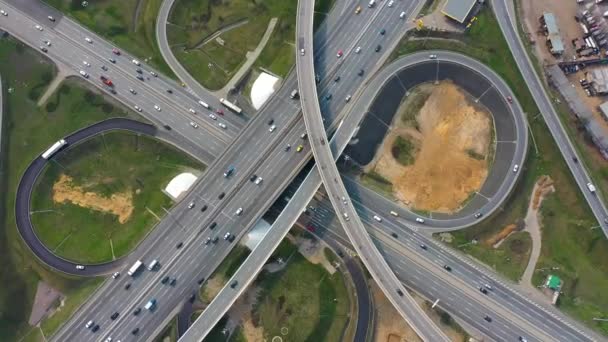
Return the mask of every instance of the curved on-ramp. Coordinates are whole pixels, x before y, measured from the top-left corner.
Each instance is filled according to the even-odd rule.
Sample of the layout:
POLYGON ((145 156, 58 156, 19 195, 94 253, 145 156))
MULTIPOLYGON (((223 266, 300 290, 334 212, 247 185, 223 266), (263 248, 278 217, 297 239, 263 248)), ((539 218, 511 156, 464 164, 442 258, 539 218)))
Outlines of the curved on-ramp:
MULTIPOLYGON (((123 258, 114 261, 86 266, 84 270, 78 270, 74 267, 78 264, 58 256, 46 247, 36 234, 30 217, 31 207, 31 195, 37 179, 43 170, 47 162, 51 161, 52 157, 47 160, 38 155, 26 169, 19 183, 16 194, 15 215, 17 228, 21 237, 37 258, 47 266, 64 273, 81 276, 95 276, 110 273, 123 258)), ((114 118, 99 122, 79 130, 65 137, 68 147, 79 143, 101 133, 116 130, 124 130, 154 136, 157 132, 156 127, 142 122, 121 118, 114 118)))

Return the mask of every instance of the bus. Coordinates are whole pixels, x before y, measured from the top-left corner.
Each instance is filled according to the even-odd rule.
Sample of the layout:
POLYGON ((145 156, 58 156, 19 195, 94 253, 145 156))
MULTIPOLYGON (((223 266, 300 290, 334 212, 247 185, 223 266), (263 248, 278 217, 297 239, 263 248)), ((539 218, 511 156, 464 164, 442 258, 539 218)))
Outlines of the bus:
POLYGON ((47 159, 49 159, 62 148, 66 145, 67 145, 67 142, 63 139, 61 139, 53 144, 53 145, 42 154, 42 158, 49 160, 47 159))
POLYGON ((143 263, 141 260, 137 260, 130 268, 127 273, 129 276, 134 277, 139 270, 140 270, 143 265, 143 263))
POLYGON ((242 110, 242 109, 234 104, 223 98, 222 99, 221 97, 220 102, 229 109, 238 114, 241 114, 242 110))
POLYGON ((198 103, 202 106, 208 109, 210 109, 210 106, 205 102, 201 100, 199 100, 198 103))

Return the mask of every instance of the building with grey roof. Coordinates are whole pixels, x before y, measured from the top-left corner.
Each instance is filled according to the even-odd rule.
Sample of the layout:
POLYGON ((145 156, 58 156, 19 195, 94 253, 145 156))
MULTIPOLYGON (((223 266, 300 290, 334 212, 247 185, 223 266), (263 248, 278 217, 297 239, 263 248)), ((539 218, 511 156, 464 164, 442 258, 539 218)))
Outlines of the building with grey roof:
POLYGON ((547 35, 547 40, 551 53, 555 54, 560 55, 564 52, 564 45, 560 34, 555 16, 551 13, 545 12, 543 15, 543 20, 545 24, 548 36, 547 35))
POLYGON ((588 71, 587 75, 587 79, 594 89, 595 93, 600 94, 608 94, 608 68, 604 67, 600 67, 598 68, 594 68, 588 71))
POLYGON ((446 16, 460 23, 464 23, 475 4, 478 0, 447 0, 441 12, 446 16))

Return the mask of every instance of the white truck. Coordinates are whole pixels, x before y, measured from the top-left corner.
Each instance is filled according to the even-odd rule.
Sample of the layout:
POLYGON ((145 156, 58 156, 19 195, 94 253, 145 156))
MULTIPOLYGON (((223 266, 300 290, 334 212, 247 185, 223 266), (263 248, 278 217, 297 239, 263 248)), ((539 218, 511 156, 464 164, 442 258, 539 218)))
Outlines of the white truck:
POLYGON ((142 267, 144 265, 142 261, 141 260, 137 260, 129 269, 127 273, 129 276, 134 277, 142 267))
POLYGON ((589 190, 591 193, 595 193, 596 189, 594 185, 593 184, 589 182, 588 184, 587 182, 587 186, 589 190))
POLYGON ((144 307, 146 310, 153 311, 156 305, 156 299, 152 299, 148 301, 144 307))

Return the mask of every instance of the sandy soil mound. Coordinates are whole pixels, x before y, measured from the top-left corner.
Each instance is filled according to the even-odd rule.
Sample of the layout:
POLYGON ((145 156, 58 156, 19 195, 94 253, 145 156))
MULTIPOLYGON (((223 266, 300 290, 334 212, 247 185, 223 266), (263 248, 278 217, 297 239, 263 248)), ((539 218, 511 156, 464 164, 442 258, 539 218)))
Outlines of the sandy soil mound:
POLYGON ((133 196, 131 191, 127 191, 113 194, 108 198, 100 195, 94 192, 87 191, 81 186, 74 185, 72 177, 62 174, 57 182, 53 186, 53 201, 57 203, 63 203, 68 202, 82 207, 113 214, 117 216, 121 224, 126 222, 130 217, 133 211, 133 196))
MULTIPOLYGON (((416 120, 419 131, 412 135, 412 128, 395 127, 385 139, 381 155, 374 170, 392 182, 395 197, 407 205, 419 210, 450 213, 458 210, 467 198, 481 187, 487 175, 488 157, 493 126, 489 114, 470 104, 465 95, 458 87, 450 82, 444 82, 432 87, 432 93, 417 115, 416 120), (413 165, 403 166, 392 157, 390 149, 397 134, 405 137, 415 144, 418 150, 413 165)), ((396 119, 397 124, 401 121, 396 119)))

